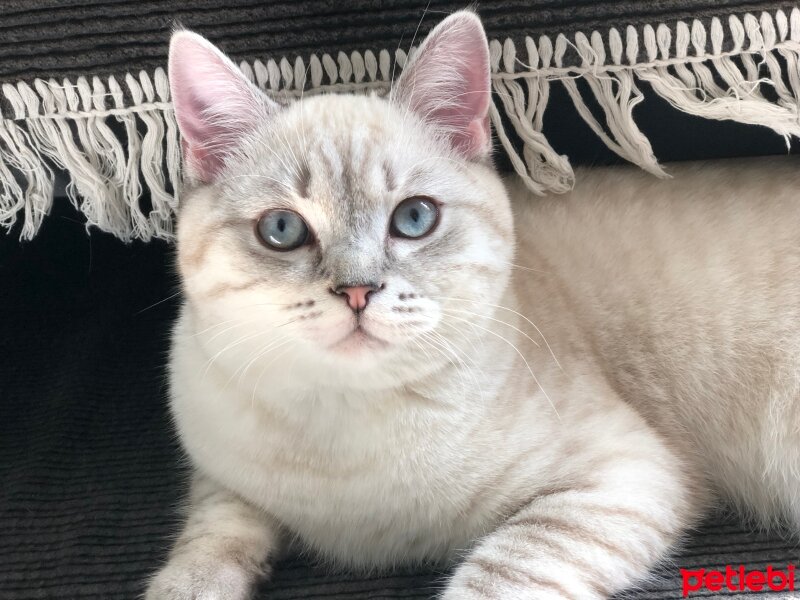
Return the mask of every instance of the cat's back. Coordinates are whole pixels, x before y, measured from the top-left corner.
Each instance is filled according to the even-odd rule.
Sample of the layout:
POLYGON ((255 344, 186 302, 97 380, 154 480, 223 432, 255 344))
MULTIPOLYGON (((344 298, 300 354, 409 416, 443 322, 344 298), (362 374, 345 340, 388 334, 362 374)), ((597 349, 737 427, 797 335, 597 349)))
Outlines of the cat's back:
POLYGON ((517 182, 511 184, 518 238, 516 286, 532 311, 556 309, 552 317, 569 313, 571 320, 583 321, 599 335, 614 332, 613 324, 624 326, 624 338, 632 342, 639 336, 665 335, 673 345, 681 339, 696 340, 702 333, 735 344, 755 341, 767 333, 771 342, 778 326, 794 330, 800 320, 800 163, 791 157, 676 164, 669 169, 673 179, 658 179, 633 167, 588 168, 577 172, 575 189, 568 195, 537 198, 524 193, 517 182), (692 331, 680 331, 680 324, 700 327, 692 331), (547 298, 559 297, 565 305, 556 305, 547 298))
MULTIPOLYGON (((546 251, 544 258, 558 266, 562 264, 577 267, 590 261, 592 268, 610 268, 627 278, 671 276, 670 269, 676 269, 675 279, 687 282, 687 276, 723 274, 727 266, 736 263, 738 273, 747 274, 751 267, 762 273, 764 258, 774 258, 798 247, 797 221, 800 217, 800 162, 792 157, 772 157, 757 159, 688 163, 670 165, 671 179, 659 179, 636 168, 624 166, 576 170, 576 185, 571 193, 540 198, 528 195, 517 180, 512 180, 511 186, 521 254, 546 251), (561 250, 557 254, 549 251, 553 248, 561 250)), ((796 251, 790 253, 795 259, 800 253, 796 251)))
MULTIPOLYGON (((800 198, 800 162, 791 157, 768 158, 670 165, 672 179, 661 180, 632 167, 591 168, 576 173, 576 187, 569 195, 539 198, 525 194, 517 182, 511 184, 519 240, 515 272, 515 285, 523 311, 541 327, 565 368, 590 358, 626 401, 636 406, 665 435, 692 441, 690 450, 707 458, 721 480, 727 479, 753 501, 763 505, 774 492, 757 483, 770 467, 766 460, 788 436, 798 437, 800 422, 800 198), (752 482, 740 482, 743 470, 752 482)), ((785 460, 799 462, 795 452, 785 460)))

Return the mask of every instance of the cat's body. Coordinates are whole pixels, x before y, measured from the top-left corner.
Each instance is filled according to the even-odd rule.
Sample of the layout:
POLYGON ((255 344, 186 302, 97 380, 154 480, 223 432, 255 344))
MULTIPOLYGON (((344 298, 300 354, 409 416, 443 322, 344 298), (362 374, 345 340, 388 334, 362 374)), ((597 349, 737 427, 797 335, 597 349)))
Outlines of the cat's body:
MULTIPOLYGON (((210 473, 279 518, 314 547, 339 560, 362 565, 442 556, 477 536, 487 525, 486 513, 509 514, 521 490, 552 486, 553 463, 565 462, 609 417, 595 399, 573 398, 564 383, 577 377, 598 379, 636 408, 687 462, 685 479, 711 479, 765 514, 775 514, 779 504, 789 506, 800 489, 780 475, 800 463, 798 376, 800 372, 799 300, 791 273, 800 273, 800 246, 795 239, 800 210, 793 190, 800 185, 800 170, 792 158, 674 165, 675 179, 663 182, 628 167, 579 171, 576 189, 566 196, 533 200, 517 181, 515 208, 519 243, 509 291, 502 304, 537 323, 545 338, 516 313, 500 310, 493 317, 509 323, 492 328, 504 341, 485 331, 475 347, 453 346, 472 371, 446 378, 423 378, 407 390, 388 386, 377 403, 375 390, 309 384, 301 372, 285 376, 290 365, 276 360, 271 369, 233 378, 230 368, 212 366, 202 379, 195 368, 230 343, 218 337, 210 352, 192 335, 213 325, 184 313, 176 334, 174 386, 183 438, 210 473), (531 453, 528 476, 517 481, 506 470, 520 454, 531 453), (520 348, 552 403, 552 408, 510 344, 520 348), (436 402, 442 385, 465 402, 436 402), (271 388, 252 397, 257 378, 271 388), (222 393, 240 409, 216 401, 222 393)), ((466 302, 454 318, 467 318, 475 303, 466 302)), ((468 333, 472 325, 456 322, 468 333)))
POLYGON ((800 340, 795 276, 800 272, 800 255, 794 239, 800 204, 793 201, 800 180, 793 160, 675 166, 671 182, 622 168, 581 171, 571 195, 532 199, 515 180, 506 188, 488 164, 488 52, 476 17, 461 12, 437 28, 401 80, 394 98, 314 98, 281 110, 256 95, 205 42, 182 35, 174 45, 171 78, 194 185, 179 220, 179 264, 188 298, 174 334, 171 368, 172 412, 183 443, 197 470, 189 519, 170 561, 151 584, 147 599, 245 598, 283 538, 292 537, 337 564, 370 568, 410 561, 463 559, 443 596, 448 600, 510 600, 540 598, 603 598, 638 581, 699 517, 717 489, 765 519, 784 517, 799 523, 800 340), (182 63, 187 55, 200 62, 212 91, 192 87, 182 63), (448 106, 439 87, 456 85, 481 101, 448 106), (476 48, 475 69, 451 60, 463 43, 476 48), (459 79, 430 79, 439 61, 462 72, 459 79), (244 129, 257 119, 271 122, 263 131, 244 129), (250 114, 236 130, 236 110, 250 114), (425 210, 437 215, 421 229, 425 210), (300 231, 296 245, 286 232, 300 231))
POLYGON ((520 235, 517 261, 543 272, 514 272, 514 283, 526 315, 539 325, 567 373, 590 362, 621 398, 631 405, 689 461, 686 476, 705 478, 737 503, 763 517, 789 513, 800 526, 800 296, 796 285, 800 269, 800 240, 796 227, 800 220, 800 165, 790 157, 671 164, 673 179, 661 181, 629 168, 601 168, 582 170, 573 193, 546 199, 532 199, 518 183, 515 204, 520 235))

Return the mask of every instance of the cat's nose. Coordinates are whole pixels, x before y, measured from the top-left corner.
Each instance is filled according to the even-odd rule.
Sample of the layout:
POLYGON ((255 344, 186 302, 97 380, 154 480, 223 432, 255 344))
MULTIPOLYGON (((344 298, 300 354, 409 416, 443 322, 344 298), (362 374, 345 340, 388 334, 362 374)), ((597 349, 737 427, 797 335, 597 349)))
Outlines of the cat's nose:
POLYGON ((330 289, 334 294, 345 297, 348 305, 356 313, 363 311, 366 307, 369 301, 369 297, 373 294, 383 289, 384 284, 367 284, 354 286, 344 285, 330 289))

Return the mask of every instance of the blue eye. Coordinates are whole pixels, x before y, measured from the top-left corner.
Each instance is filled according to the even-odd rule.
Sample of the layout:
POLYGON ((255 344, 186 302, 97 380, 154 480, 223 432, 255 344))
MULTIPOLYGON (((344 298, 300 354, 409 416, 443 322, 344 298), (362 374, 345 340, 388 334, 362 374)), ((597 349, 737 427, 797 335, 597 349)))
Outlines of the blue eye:
POLYGON ((295 249, 307 242, 309 238, 309 230, 304 220, 297 213, 288 210, 276 209, 264 213, 257 222, 256 231, 261 241, 273 249, 281 251, 287 251, 295 249))
POLYGON ((437 205, 431 200, 419 197, 405 199, 397 206, 392 216, 390 231, 393 236, 416 239, 422 237, 431 232, 438 222, 439 211, 437 205))

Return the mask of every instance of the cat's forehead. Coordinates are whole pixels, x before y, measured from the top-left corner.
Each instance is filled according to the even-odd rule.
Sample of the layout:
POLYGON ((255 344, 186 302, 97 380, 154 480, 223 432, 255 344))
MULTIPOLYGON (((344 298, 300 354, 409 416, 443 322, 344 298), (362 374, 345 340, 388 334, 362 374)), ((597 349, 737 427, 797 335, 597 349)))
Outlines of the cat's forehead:
POLYGON ((403 111, 383 97, 375 95, 346 95, 325 94, 300 99, 284 107, 276 121, 290 127, 301 127, 307 131, 315 130, 321 133, 343 133, 347 131, 369 131, 375 135, 387 135, 397 130, 396 121, 402 118, 403 111))
POLYGON ((300 101, 286 108, 282 118, 276 119, 276 133, 273 139, 281 152, 296 153, 293 157, 334 177, 341 177, 341 170, 363 172, 367 166, 381 165, 384 169, 401 168, 418 158, 426 149, 417 118, 382 98, 375 96, 339 96, 327 95, 300 101))
POLYGON ((284 108, 271 127, 256 138, 243 168, 247 175, 238 177, 233 180, 250 188, 243 196, 261 195, 260 190, 267 191, 272 198, 283 200, 299 198, 322 203, 331 201, 357 208, 369 209, 385 202, 393 202, 395 193, 424 192, 425 183, 435 180, 434 165, 437 153, 414 118, 379 97, 325 96, 306 99, 284 108), (420 190, 407 190, 411 181, 416 182, 420 190))

